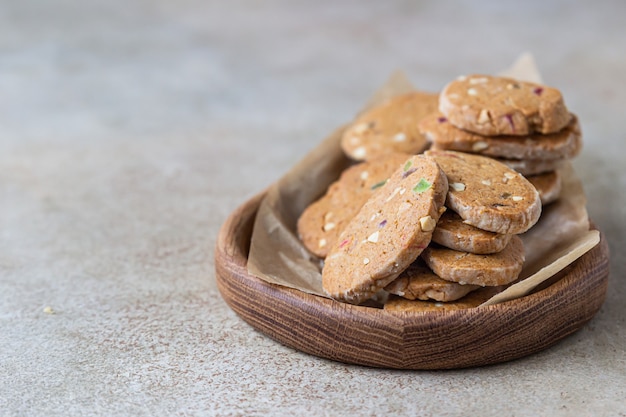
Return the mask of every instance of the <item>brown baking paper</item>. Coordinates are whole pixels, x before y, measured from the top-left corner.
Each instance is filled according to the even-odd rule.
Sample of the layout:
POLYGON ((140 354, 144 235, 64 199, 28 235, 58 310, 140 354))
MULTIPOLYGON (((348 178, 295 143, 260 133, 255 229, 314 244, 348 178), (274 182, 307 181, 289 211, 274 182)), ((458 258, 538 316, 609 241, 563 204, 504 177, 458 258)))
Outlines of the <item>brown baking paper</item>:
MULTIPOLYGON (((296 228, 297 219, 308 205, 323 195, 327 188, 351 162, 343 153, 340 147, 342 127, 323 141, 285 175, 269 188, 258 209, 252 235, 247 267, 249 273, 269 282, 327 298, 322 286, 321 271, 322 263, 303 246, 297 235, 296 228)), ((590 231, 586 208, 586 201, 581 182, 568 162, 562 169, 563 186, 560 199, 544 209, 540 220, 532 229, 521 236, 526 250, 526 261, 518 283, 484 303, 492 304, 524 296, 543 282, 557 273, 594 246, 599 240, 598 231, 590 231)), ((386 99, 415 89, 402 73, 395 73, 389 80, 372 98, 365 108, 372 107, 386 99)), ((526 54, 521 56, 510 69, 500 74, 534 82, 542 82, 531 55, 526 54)))

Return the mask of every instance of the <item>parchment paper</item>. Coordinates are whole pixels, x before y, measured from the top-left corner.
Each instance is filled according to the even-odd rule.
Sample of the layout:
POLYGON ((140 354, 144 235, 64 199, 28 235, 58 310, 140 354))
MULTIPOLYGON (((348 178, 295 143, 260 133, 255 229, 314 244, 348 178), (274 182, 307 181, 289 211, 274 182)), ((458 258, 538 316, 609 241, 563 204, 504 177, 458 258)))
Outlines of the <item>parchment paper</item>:
MULTIPOLYGON (((321 196, 329 186, 351 162, 343 153, 340 147, 342 127, 322 142, 277 182, 269 188, 259 207, 253 230, 248 261, 248 272, 268 282, 280 285, 327 298, 321 283, 321 261, 308 252, 297 237, 296 226, 298 217, 307 206, 321 196)), ((526 261, 520 277, 521 281, 484 303, 492 304, 526 295, 539 284, 557 273, 594 246, 599 240, 598 231, 590 231, 583 188, 571 165, 567 163, 562 169, 563 186, 560 200, 544 208, 540 220, 532 229, 521 236, 526 250, 526 261)), ((416 90, 403 74, 398 72, 392 75, 388 81, 365 106, 364 110, 390 97, 416 90)), ((523 53, 511 67, 500 74, 528 81, 541 82, 541 78, 531 55, 523 53)))

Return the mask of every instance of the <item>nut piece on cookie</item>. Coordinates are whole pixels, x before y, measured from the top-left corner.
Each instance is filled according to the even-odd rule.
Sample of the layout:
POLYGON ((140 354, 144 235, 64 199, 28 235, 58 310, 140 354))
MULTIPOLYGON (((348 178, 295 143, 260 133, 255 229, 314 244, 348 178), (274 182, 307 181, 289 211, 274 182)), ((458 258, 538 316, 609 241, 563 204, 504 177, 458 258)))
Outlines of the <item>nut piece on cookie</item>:
POLYGON ((438 95, 434 94, 418 92, 413 92, 392 98, 373 108, 362 113, 351 125, 346 128, 341 140, 341 146, 346 155, 355 160, 368 160, 381 155, 393 152, 412 154, 420 153, 427 147, 428 143, 418 129, 416 124, 424 117, 437 109, 438 95))
POLYGON ((423 251, 422 258, 435 274, 442 279, 463 284, 468 284, 484 286, 497 286, 509 284, 517 279, 522 269, 525 258, 524 246, 521 239, 517 236, 512 236, 508 245, 500 252, 488 255, 480 255, 461 252, 446 248, 430 246, 423 251))
POLYGON ((480 254, 489 254, 499 252, 505 248, 509 242, 512 235, 508 234, 500 234, 480 229, 464 222, 460 216, 451 210, 447 210, 442 216, 438 222, 433 234, 432 241, 445 247, 459 251, 480 254))
POLYGON ((503 77, 484 75, 471 75, 461 77, 449 83, 442 91, 439 98, 439 111, 456 127, 486 136, 509 135, 527 135, 534 132, 546 134, 556 132, 564 128, 569 122, 571 117, 564 103, 560 90, 546 86, 503 77))
POLYGON ((420 258, 412 264, 397 278, 384 288, 388 292, 410 300, 432 300, 446 302, 457 300, 480 287, 475 285, 463 285, 441 279, 428 268, 420 258))
POLYGON ((407 160, 408 155, 395 153, 386 155, 353 166, 344 171, 336 182, 330 185, 325 195, 308 206, 301 215, 297 224, 298 235, 306 248, 320 258, 326 257, 330 249, 336 242, 339 235, 348 223, 376 190, 407 160))
POLYGON ((527 231, 538 221, 541 213, 541 203, 539 195, 534 186, 520 174, 491 158, 477 155, 451 151, 440 151, 432 150, 424 153, 434 158, 446 174, 450 184, 460 184, 464 186, 451 186, 447 198, 446 205, 460 215, 466 223, 487 231, 503 234, 518 234, 527 231))
POLYGON ((417 155, 409 158, 365 204, 346 227, 326 258, 322 273, 323 288, 329 296, 335 299, 357 304, 368 299, 400 275, 420 254, 430 243, 434 226, 444 209, 443 205, 445 201, 448 183, 445 175, 433 158, 417 155))

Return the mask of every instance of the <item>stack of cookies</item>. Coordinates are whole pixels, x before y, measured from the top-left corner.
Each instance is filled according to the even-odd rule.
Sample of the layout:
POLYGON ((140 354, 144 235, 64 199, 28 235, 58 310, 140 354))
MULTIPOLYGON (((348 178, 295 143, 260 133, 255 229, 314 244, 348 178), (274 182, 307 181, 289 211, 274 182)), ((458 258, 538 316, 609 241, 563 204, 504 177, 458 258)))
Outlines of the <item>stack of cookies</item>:
POLYGON ((439 112, 429 115, 419 123, 420 132, 431 142, 431 149, 460 151, 488 156, 496 159, 524 175, 538 189, 543 205, 549 204, 557 199, 562 185, 558 169, 564 161, 575 157, 581 150, 581 132, 577 117, 567 110, 560 92, 556 89, 541 85, 507 78, 482 75, 462 76, 446 86, 439 96, 439 112))
POLYGON ((539 219, 542 206, 558 198, 560 182, 556 170, 561 162, 576 155, 580 149, 580 131, 576 118, 568 112, 558 91, 548 87, 490 76, 462 77, 449 84, 439 96, 439 112, 434 111, 433 95, 419 93, 400 96, 362 114, 345 131, 341 143, 343 151, 355 161, 327 190, 326 194, 309 206, 298 220, 298 234, 307 249, 324 261, 322 272, 323 288, 330 297, 357 305, 383 292, 390 295, 384 307, 391 310, 419 310, 464 308, 478 305, 517 279, 525 259, 524 247, 518 235, 530 229, 539 219))
MULTIPOLYGON (((440 218, 433 232, 431 244, 421 253, 422 264, 414 265, 385 287, 389 293, 399 296, 390 298, 384 308, 393 310, 440 309, 451 304, 433 304, 433 302, 450 302, 462 299, 467 303, 466 295, 470 294, 472 302, 479 304, 489 298, 519 277, 525 258, 524 246, 518 235, 530 229, 539 219, 541 212, 541 204, 538 192, 531 183, 518 173, 492 158, 453 151, 428 150, 424 155, 433 158, 445 173, 449 184, 446 201, 447 210, 440 218), (429 302, 410 302, 406 300, 433 300, 429 302)), ((458 308, 457 302, 451 306, 458 308)))
MULTIPOLYGON (((516 235, 529 229, 540 217, 541 205, 537 191, 523 176, 491 158, 452 151, 428 151, 422 155, 391 153, 356 164, 344 171, 338 180, 329 187, 325 195, 310 205, 298 219, 298 233, 305 246, 325 261, 322 273, 323 285, 329 296, 342 301, 360 303, 371 298, 382 289, 409 300, 455 301, 478 290, 482 297, 474 297, 477 301, 485 299, 516 279, 521 271, 525 257, 522 242, 516 235)), ((393 308, 394 303, 390 302, 388 308, 393 308)))

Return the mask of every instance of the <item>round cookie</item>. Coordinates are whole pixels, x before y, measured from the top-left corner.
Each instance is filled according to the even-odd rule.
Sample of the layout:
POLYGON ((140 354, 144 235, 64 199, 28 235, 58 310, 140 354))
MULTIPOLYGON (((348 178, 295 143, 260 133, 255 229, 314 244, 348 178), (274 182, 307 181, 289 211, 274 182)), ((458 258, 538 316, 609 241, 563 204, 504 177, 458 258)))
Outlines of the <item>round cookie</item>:
POLYGON ((483 136, 454 127, 442 114, 435 113, 424 118, 419 125, 420 130, 432 144, 431 149, 442 150, 451 150, 474 153, 495 157, 514 159, 563 159, 572 158, 580 152, 582 145, 580 127, 577 118, 572 115, 571 121, 566 127, 555 133, 543 135, 534 133, 526 136, 483 136))
POLYGON ((505 248, 509 242, 512 235, 508 234, 500 234, 480 229, 464 222, 462 218, 455 212, 448 210, 441 217, 433 233, 432 241, 447 248, 459 251, 480 254, 487 254, 499 252, 505 248))
POLYGON ((374 192, 408 159, 410 155, 393 153, 355 165, 345 170, 337 181, 330 185, 324 196, 309 205, 300 216, 297 223, 298 234, 305 247, 312 253, 321 258, 325 258, 332 247, 347 224, 356 214, 374 192))
POLYGON ((557 171, 552 171, 552 172, 526 177, 531 184, 537 189, 543 206, 547 205, 558 200, 562 187, 561 174, 557 171))
POLYGON ((446 174, 450 187, 447 198, 446 205, 459 214, 465 222, 481 229, 502 234, 518 234, 527 231, 538 221, 541 213, 541 202, 537 191, 533 185, 520 174, 491 158, 482 156, 452 151, 438 151, 434 150, 424 153, 434 158, 446 174))
POLYGON ((456 127, 486 136, 511 135, 527 135, 534 132, 546 134, 557 132, 565 127, 570 122, 570 116, 559 90, 546 86, 503 77, 483 75, 471 75, 461 77, 445 86, 439 97, 439 109, 450 121, 456 127))
POLYGON ((393 281, 384 288, 388 292, 410 300, 432 300, 445 302, 457 300, 480 287, 475 285, 463 285, 441 279, 428 268, 422 261, 418 259, 405 270, 393 281))
POLYGON ((522 160, 513 159, 493 158, 519 173, 527 177, 528 176, 541 174, 557 170, 563 165, 564 160, 553 160, 531 159, 520 159, 522 160))
POLYGON ((467 295, 461 299, 450 302, 422 301, 423 300, 410 300, 400 297, 392 295, 384 305, 384 310, 392 312, 405 312, 412 313, 430 311, 448 311, 471 308, 477 307, 485 302, 506 288, 503 285, 498 287, 487 287, 472 291, 467 295))
POLYGON ((521 239, 517 236, 512 236, 508 245, 500 252, 488 255, 480 255, 461 252, 446 248, 429 246, 422 253, 422 258, 435 274, 445 280, 459 283, 464 285, 469 284, 485 286, 496 286, 509 284, 519 277, 525 258, 524 247, 521 239))
POLYGON ((429 145, 416 126, 423 117, 437 109, 438 95, 434 94, 418 92, 413 92, 391 98, 380 105, 364 112, 345 130, 341 140, 341 146, 346 155, 355 160, 367 160, 380 155, 392 152, 416 154, 421 152, 429 145))
POLYGON ((419 255, 430 242, 436 223, 444 209, 443 205, 445 201, 448 183, 445 175, 433 158, 417 155, 409 158, 365 204, 358 213, 348 224, 326 258, 322 273, 322 282, 325 292, 332 298, 352 303, 359 303, 368 299, 400 275, 419 255))

